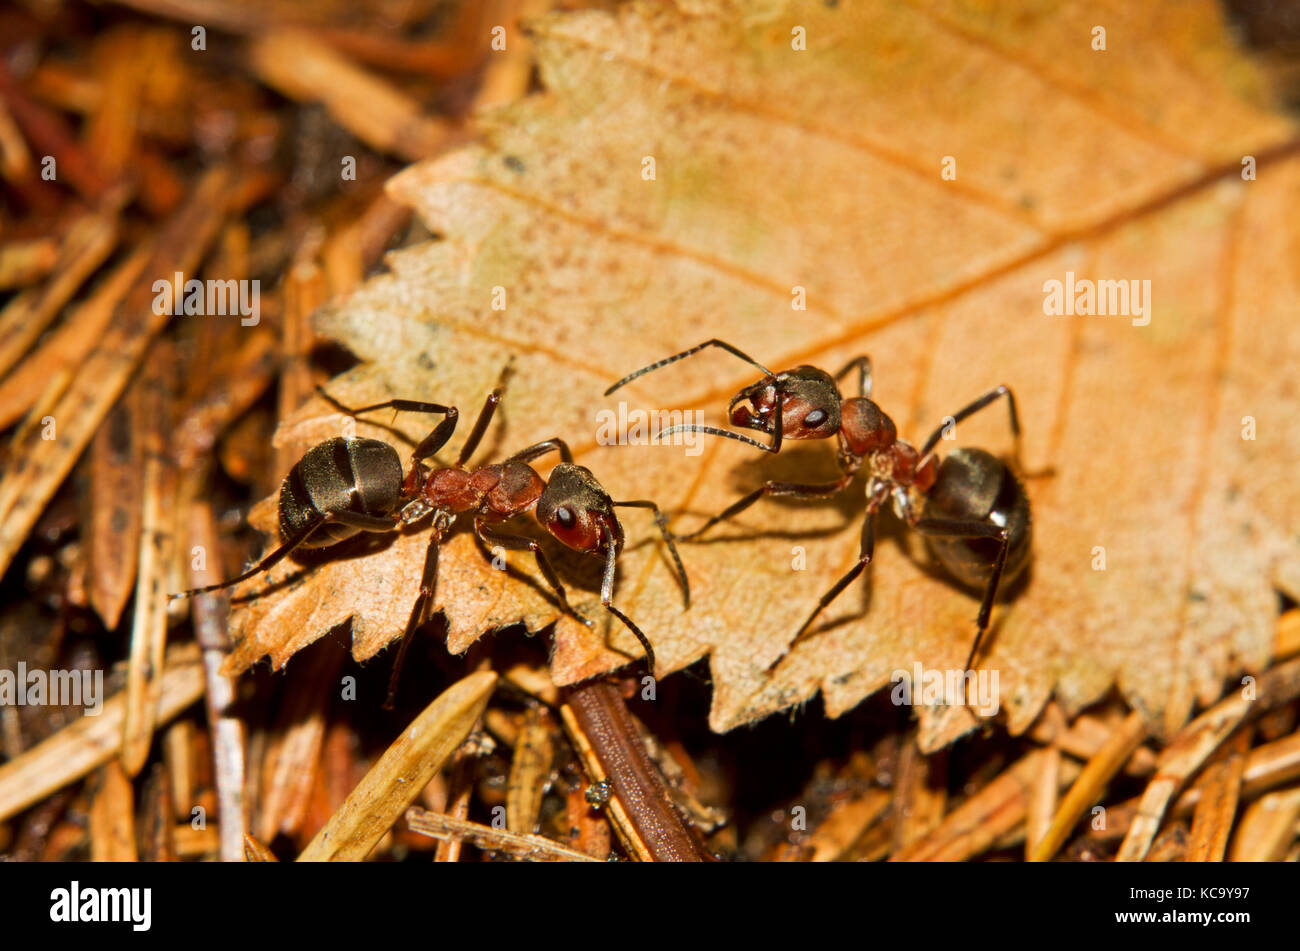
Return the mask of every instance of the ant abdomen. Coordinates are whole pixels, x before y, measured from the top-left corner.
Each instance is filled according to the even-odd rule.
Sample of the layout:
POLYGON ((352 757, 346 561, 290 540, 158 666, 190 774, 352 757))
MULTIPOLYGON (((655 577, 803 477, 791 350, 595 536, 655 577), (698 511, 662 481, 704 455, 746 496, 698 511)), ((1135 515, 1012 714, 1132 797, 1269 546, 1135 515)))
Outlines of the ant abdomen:
MULTIPOLYGON (((1010 468, 992 454, 978 448, 961 448, 953 451, 942 460, 935 483, 927 495, 922 517, 927 519, 976 520, 1008 530, 1008 549, 1002 575, 1002 583, 1010 582, 1023 570, 1029 559, 1032 532, 1030 504, 1023 487, 1010 468)), ((926 535, 930 550, 956 580, 973 588, 982 588, 989 583, 1001 544, 996 538, 926 535)))
MULTIPOLYGON (((281 535, 284 539, 294 538, 320 515, 347 512, 380 517, 391 515, 400 505, 403 470, 397 451, 386 443, 376 439, 334 437, 313 447, 295 464, 282 483, 279 495, 279 515, 281 535)), ((322 525, 300 544, 305 548, 323 548, 345 541, 364 529, 333 520, 322 525)))

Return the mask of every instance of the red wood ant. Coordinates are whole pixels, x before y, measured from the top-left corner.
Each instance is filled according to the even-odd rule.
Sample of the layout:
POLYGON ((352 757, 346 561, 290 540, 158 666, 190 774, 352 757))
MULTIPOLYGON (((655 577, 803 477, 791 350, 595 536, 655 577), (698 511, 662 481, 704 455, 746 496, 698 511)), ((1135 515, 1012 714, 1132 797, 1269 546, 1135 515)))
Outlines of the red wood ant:
POLYGON ((835 375, 807 364, 775 374, 729 343, 713 339, 633 372, 607 389, 607 396, 638 377, 712 347, 720 348, 759 369, 764 377, 739 391, 728 404, 731 424, 771 436, 770 444, 737 432, 699 424, 681 424, 662 431, 660 438, 678 432, 701 432, 738 440, 767 452, 778 453, 784 439, 823 439, 837 436, 841 478, 829 483, 809 484, 768 481, 689 534, 676 536, 683 541, 698 538, 716 524, 739 514, 765 495, 823 498, 838 494, 850 485, 861 468, 867 467, 866 509, 857 563, 824 594, 789 646, 797 644, 819 613, 862 573, 873 557, 875 520, 878 509, 890 499, 899 518, 925 536, 929 548, 951 576, 964 585, 983 591, 976 636, 965 665, 969 671, 985 634, 1000 582, 1014 580, 1028 564, 1031 538, 1031 515, 1028 497, 1012 469, 983 449, 956 449, 939 462, 934 449, 947 430, 1005 395, 1009 408, 1015 467, 1019 470, 1020 427, 1014 394, 1006 384, 993 388, 944 421, 918 449, 898 438, 895 423, 872 399, 872 364, 865 354, 854 359, 835 375), (857 369, 860 396, 844 398, 837 383, 857 369))
POLYGON ((170 596, 179 598, 229 587, 266 571, 296 549, 329 547, 363 532, 386 533, 434 516, 419 594, 413 606, 395 661, 385 708, 393 707, 399 670, 413 633, 426 621, 434 598, 439 548, 443 537, 460 513, 474 512, 474 533, 485 545, 530 551, 564 611, 590 627, 594 623, 574 609, 543 548, 533 538, 498 531, 496 524, 531 510, 544 528, 567 547, 604 558, 600 603, 634 634, 644 649, 651 673, 655 668, 654 649, 641 629, 612 603, 616 561, 624 543, 624 531, 614 511, 616 507, 649 508, 667 544, 689 608, 689 582, 664 516, 652 500, 613 501, 588 468, 575 465, 568 445, 558 437, 539 442, 498 463, 470 470, 465 465, 482 440, 502 396, 508 369, 487 399, 453 466, 428 468, 423 464, 450 440, 458 421, 457 407, 397 398, 351 410, 320 390, 322 397, 351 416, 384 409, 442 415, 443 419, 412 451, 410 471, 403 475, 399 454, 391 445, 378 439, 334 437, 310 448, 288 473, 280 488, 278 506, 282 544, 250 569, 226 581, 170 596), (544 480, 530 463, 555 450, 562 460, 544 480))

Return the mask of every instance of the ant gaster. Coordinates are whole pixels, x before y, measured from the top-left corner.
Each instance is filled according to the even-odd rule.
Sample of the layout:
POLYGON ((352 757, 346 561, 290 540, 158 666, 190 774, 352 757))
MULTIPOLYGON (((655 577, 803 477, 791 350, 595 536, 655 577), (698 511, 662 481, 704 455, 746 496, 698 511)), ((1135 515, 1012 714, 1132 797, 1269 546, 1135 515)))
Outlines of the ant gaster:
POLYGON ((1019 469, 1020 427, 1014 394, 1005 384, 992 389, 944 421, 918 449, 898 438, 895 423, 872 399, 872 364, 866 355, 855 358, 833 376, 820 368, 804 365, 776 374, 725 341, 713 339, 633 372, 607 389, 607 396, 638 377, 715 346, 758 368, 764 377, 740 390, 728 404, 730 423, 771 437, 769 443, 729 430, 698 424, 677 425, 658 433, 662 437, 690 430, 730 438, 772 453, 779 452, 784 439, 837 439, 841 477, 833 482, 813 484, 768 481, 689 534, 676 536, 684 541, 699 537, 719 522, 739 514, 765 495, 826 498, 845 490, 865 465, 867 502, 857 563, 824 594, 789 646, 798 642, 820 612, 863 572, 873 557, 876 513, 886 501, 892 501, 896 515, 924 535, 933 555, 958 582, 983 591, 976 636, 965 665, 969 671, 987 629, 1000 583, 1013 581, 1029 563, 1031 516, 1028 498, 1014 471, 990 453, 976 448, 956 449, 939 462, 934 450, 948 429, 1004 396, 1008 402, 1015 463, 1019 469), (844 398, 837 383, 856 369, 860 395, 844 398))
POLYGON ((404 477, 398 452, 388 443, 372 438, 334 437, 309 449, 284 478, 278 498, 282 544, 250 569, 228 580, 171 596, 175 598, 226 588, 266 571, 296 549, 329 547, 363 532, 388 533, 433 516, 419 594, 412 609, 395 661, 385 707, 392 708, 401 665, 413 633, 426 621, 434 599, 439 547, 457 514, 473 511, 475 535, 486 545, 530 551, 564 611, 590 627, 593 623, 572 608, 545 552, 534 538, 499 531, 495 525, 531 510, 544 528, 567 547, 604 558, 600 603, 634 634, 644 649, 651 672, 655 667, 653 647, 641 629, 612 603, 616 562, 624 543, 624 531, 614 511, 616 507, 650 508, 667 544, 689 607, 689 584, 666 520, 655 503, 648 500, 614 501, 587 468, 574 464, 568 445, 558 437, 539 442, 498 463, 470 470, 465 465, 480 443, 500 402, 510 365, 487 399, 453 466, 428 468, 423 464, 450 440, 458 421, 457 407, 396 398, 351 411, 321 390, 321 396, 351 416, 384 409, 442 415, 444 419, 413 449, 410 468, 404 477), (549 452, 558 451, 562 460, 544 480, 530 463, 549 452))

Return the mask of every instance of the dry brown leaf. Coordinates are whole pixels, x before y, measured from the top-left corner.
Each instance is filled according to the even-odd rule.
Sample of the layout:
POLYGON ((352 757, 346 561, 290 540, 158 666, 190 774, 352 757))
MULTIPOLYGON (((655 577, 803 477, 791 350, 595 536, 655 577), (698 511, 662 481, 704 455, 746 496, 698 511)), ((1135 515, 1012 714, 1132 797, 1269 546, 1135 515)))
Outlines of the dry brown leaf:
MULTIPOLYGON (((655 497, 686 531, 767 477, 816 480, 836 474, 831 446, 789 445, 775 460, 725 440, 706 441, 702 457, 660 446, 595 446, 600 408, 703 409, 708 422, 722 423, 726 397, 753 378, 741 363, 714 352, 646 377, 609 400, 599 394, 624 372, 713 336, 734 342, 777 370, 805 361, 834 370, 863 351, 875 359, 876 396, 911 441, 997 382, 1011 383, 1021 403, 1028 469, 1055 468, 1055 476, 1029 481, 1036 525, 1031 579, 999 612, 981 666, 997 670, 1008 728, 1025 730, 1053 691, 1071 714, 1116 684, 1161 736, 1219 695, 1224 678, 1269 662, 1279 588, 1300 594, 1299 393, 1289 368, 1300 362, 1300 328, 1291 317, 1300 287, 1300 143, 1209 0, 1182 4, 1175 22, 1146 7, 1036 4, 1033 10, 949 1, 883 4, 681 2, 547 16, 533 31, 545 91, 489 116, 485 143, 410 168, 390 188, 444 238, 392 255, 391 271, 320 314, 315 325, 366 361, 330 388, 350 406, 395 395, 454 403, 472 415, 510 354, 518 370, 481 461, 553 435, 566 437, 616 498, 655 497), (1044 281, 1084 278, 1151 281, 1150 319, 1045 316, 1044 281), (1241 180, 1243 155, 1258 160, 1258 181, 1241 180), (1107 26, 1107 50, 1090 48, 1096 22, 1107 26), (806 288, 807 311, 790 310, 794 287, 806 288), (957 159, 956 181, 939 177, 945 155, 957 159), (806 30, 807 50, 791 50, 793 28, 806 30), (642 180, 643 157, 655 158, 656 180, 642 180), (507 309, 493 311, 493 288, 505 288, 507 309)), ((833 717, 889 682, 895 669, 960 667, 973 633, 974 598, 928 567, 909 537, 883 523, 870 585, 855 584, 770 679, 763 670, 782 653, 818 595, 855 559, 862 497, 852 490, 836 504, 760 503, 710 541, 683 548, 695 598, 688 614, 645 516, 631 513, 616 599, 656 643, 661 675, 708 656, 715 688, 711 725, 723 731, 822 693, 833 717), (791 571, 797 545, 806 551, 806 571, 791 571)), ((236 613, 236 670, 269 653, 275 664, 351 616, 356 658, 369 658, 400 633, 416 589, 426 532, 411 532, 378 551, 328 561, 304 584, 281 586, 236 613)), ((483 632, 520 618, 535 629, 558 615, 526 553, 497 572, 462 527, 441 557, 438 602, 450 615, 449 650, 460 653, 483 632)), ((590 631, 560 617, 551 676, 568 684, 624 663, 637 644, 618 626, 590 631)), ((340 417, 315 400, 282 429, 281 441, 300 447, 338 433, 340 417)), ((935 749, 974 722, 963 709, 921 707, 920 748, 935 749)), ((1003 410, 961 424, 958 444, 1009 449, 1003 410)), ((592 617, 597 566, 569 557, 560 570, 592 617)), ((414 437, 425 422, 401 417, 396 425, 414 437)))

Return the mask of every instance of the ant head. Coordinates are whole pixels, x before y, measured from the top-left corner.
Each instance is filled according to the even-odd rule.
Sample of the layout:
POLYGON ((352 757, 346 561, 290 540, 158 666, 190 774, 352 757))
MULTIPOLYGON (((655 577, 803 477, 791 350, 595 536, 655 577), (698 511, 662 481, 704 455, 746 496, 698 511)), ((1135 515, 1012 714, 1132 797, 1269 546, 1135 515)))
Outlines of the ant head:
POLYGON ((730 402, 729 411, 731 423, 738 427, 756 430, 770 435, 775 432, 776 411, 780 411, 783 439, 818 439, 832 437, 839 431, 841 395, 832 376, 821 369, 809 366, 800 366, 764 379, 740 391, 730 402))
POLYGON ((569 463, 561 463, 551 471, 547 485, 537 503, 536 516, 552 535, 568 547, 579 551, 594 552, 600 550, 603 535, 607 533, 614 541, 616 551, 621 550, 624 538, 622 528, 615 515, 612 500, 588 468, 569 463))

